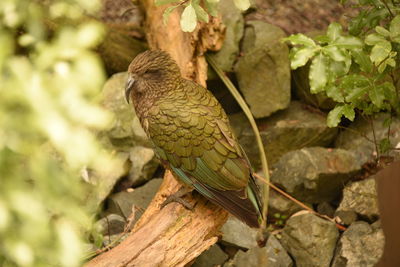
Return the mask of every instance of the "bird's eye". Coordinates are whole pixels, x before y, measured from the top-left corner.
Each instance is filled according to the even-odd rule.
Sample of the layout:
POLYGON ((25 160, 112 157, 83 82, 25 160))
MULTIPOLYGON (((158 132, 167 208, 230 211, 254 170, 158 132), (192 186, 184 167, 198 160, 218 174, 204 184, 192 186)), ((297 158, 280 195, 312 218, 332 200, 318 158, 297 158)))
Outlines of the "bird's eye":
POLYGON ((145 74, 158 74, 159 72, 159 70, 155 69, 149 69, 145 71, 145 74))

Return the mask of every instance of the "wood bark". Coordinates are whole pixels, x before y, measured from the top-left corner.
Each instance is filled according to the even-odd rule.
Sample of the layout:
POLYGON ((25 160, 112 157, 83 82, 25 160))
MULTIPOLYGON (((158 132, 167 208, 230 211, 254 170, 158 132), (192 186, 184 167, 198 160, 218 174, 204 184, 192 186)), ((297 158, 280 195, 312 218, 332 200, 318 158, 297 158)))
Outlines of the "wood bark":
POLYGON ((207 50, 219 50, 222 44, 224 31, 224 26, 219 18, 210 17, 210 23, 199 23, 193 33, 185 33, 180 30, 180 14, 184 8, 176 8, 171 14, 167 25, 163 24, 162 16, 166 6, 158 7, 154 6, 153 0, 143 0, 143 5, 146 11, 146 23, 147 29, 146 33, 149 46, 153 49, 160 49, 169 52, 172 57, 176 60, 181 69, 182 75, 186 78, 191 79, 205 86, 205 82, 207 77, 207 66, 204 55, 207 50))
MULTIPOLYGON (((170 172, 166 172, 163 182, 158 192, 141 218, 136 224, 128 237, 116 247, 87 262, 86 267, 119 266, 184 266, 191 262, 199 255, 206 250, 218 240, 219 230, 228 217, 228 213, 220 207, 213 204, 198 194, 194 193, 184 198, 194 206, 194 210, 188 210, 179 203, 170 203, 160 210, 161 205, 167 196, 179 190, 182 186, 173 176, 170 172)), ((203 55, 206 50, 218 50, 222 44, 223 28, 220 19, 214 18, 207 24, 199 24, 193 33, 185 33, 181 31, 179 22, 181 10, 177 9, 171 14, 168 25, 163 25, 162 16, 165 7, 155 7, 152 0, 143 0, 143 5, 146 11, 147 37, 149 45, 152 49, 161 49, 169 52, 179 65, 183 76, 192 79, 205 86, 207 71, 206 61, 203 55)))

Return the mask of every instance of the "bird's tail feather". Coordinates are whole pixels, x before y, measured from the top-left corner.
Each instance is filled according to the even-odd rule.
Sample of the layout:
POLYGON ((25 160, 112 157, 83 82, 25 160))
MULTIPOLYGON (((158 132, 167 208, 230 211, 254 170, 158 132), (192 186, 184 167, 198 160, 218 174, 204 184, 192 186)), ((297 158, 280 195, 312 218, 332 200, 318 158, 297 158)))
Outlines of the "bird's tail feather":
POLYGON ((197 183, 193 185, 196 189, 206 197, 215 203, 221 206, 251 227, 258 228, 263 220, 262 209, 263 211, 262 203, 261 199, 258 193, 259 192, 258 187, 255 182, 253 178, 251 178, 248 185, 245 189, 237 191, 233 190, 226 190, 224 191, 215 189, 203 184, 197 183))

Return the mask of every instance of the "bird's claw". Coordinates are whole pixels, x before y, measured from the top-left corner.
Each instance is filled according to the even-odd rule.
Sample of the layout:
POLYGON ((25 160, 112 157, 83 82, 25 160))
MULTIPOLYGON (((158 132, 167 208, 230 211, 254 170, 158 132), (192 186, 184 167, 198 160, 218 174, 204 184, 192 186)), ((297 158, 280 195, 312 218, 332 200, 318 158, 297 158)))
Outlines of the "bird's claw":
POLYGON ((192 189, 188 189, 188 188, 183 187, 173 194, 168 196, 165 201, 161 204, 161 209, 165 207, 167 205, 174 202, 180 203, 182 205, 187 209, 189 210, 193 210, 194 206, 194 205, 183 199, 182 197, 186 195, 192 191, 192 189))
POLYGON ((166 198, 166 199, 161 205, 161 209, 163 208, 167 205, 174 202, 179 203, 185 207, 185 208, 189 210, 193 210, 194 206, 192 204, 185 200, 180 197, 178 197, 175 195, 171 195, 166 198))

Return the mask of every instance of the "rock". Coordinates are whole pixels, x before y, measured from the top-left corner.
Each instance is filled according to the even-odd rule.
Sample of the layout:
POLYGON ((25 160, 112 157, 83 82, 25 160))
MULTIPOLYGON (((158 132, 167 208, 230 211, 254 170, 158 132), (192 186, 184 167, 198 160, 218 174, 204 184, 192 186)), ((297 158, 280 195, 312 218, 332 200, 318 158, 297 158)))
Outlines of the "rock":
POLYGON ((302 201, 310 203, 319 203, 333 200, 338 197, 344 184, 352 177, 361 170, 361 166, 354 154, 348 151, 340 149, 330 149, 317 147, 305 148, 287 153, 276 164, 272 166, 272 170, 271 181, 283 188, 286 192, 302 201))
POLYGON ((343 191, 343 198, 337 210, 336 216, 341 217, 339 212, 345 212, 347 211, 354 212, 361 217, 370 221, 375 221, 379 216, 378 203, 378 199, 376 189, 376 184, 374 176, 373 176, 364 180, 353 182, 346 186, 343 191))
POLYGON ((228 259, 228 255, 223 252, 221 248, 217 245, 215 244, 205 251, 198 257, 196 259, 192 266, 193 267, 203 267, 220 266, 228 259))
POLYGON ((128 235, 127 234, 123 235, 119 234, 114 234, 116 235, 106 235, 104 236, 102 241, 103 245, 102 248, 109 246, 114 247, 120 243, 124 240, 125 240, 128 235))
POLYGON ((113 73, 126 71, 130 63, 135 56, 148 48, 147 43, 140 37, 144 37, 143 31, 144 19, 144 14, 143 9, 139 6, 138 2, 134 2, 129 0, 102 0, 101 9, 97 14, 105 27, 106 33, 102 42, 97 50, 101 56, 108 73, 113 73))
POLYGON ((293 266, 293 262, 291 258, 289 256, 286 251, 278 240, 274 235, 271 235, 268 239, 266 246, 268 258, 268 266, 271 267, 288 267, 293 266))
POLYGON ((101 56, 107 71, 110 74, 125 71, 128 69, 130 63, 139 53, 143 52, 148 49, 147 44, 141 40, 132 37, 122 31, 113 29, 108 26, 106 35, 103 42, 98 49, 100 56, 101 56))
POLYGON ((153 149, 140 146, 136 146, 131 149, 129 159, 132 164, 132 166, 130 170, 128 179, 131 186, 136 187, 141 185, 152 178, 159 165, 159 162, 155 155, 153 149))
POLYGON ((239 43, 242 38, 244 30, 244 19, 242 14, 240 10, 236 8, 232 0, 219 1, 219 9, 222 16, 222 23, 226 26, 225 37, 224 42, 220 50, 214 55, 214 59, 218 65, 223 71, 228 72, 233 72, 233 65, 237 59, 239 54, 239 43))
POLYGON ((323 215, 328 215, 326 216, 332 217, 334 216, 335 210, 333 206, 329 203, 327 202, 323 202, 319 204, 318 204, 317 208, 317 212, 323 215))
POLYGON ((238 252, 233 259, 225 264, 224 267, 257 267, 261 266, 276 267, 289 267, 293 266, 293 262, 285 250, 275 236, 271 235, 268 240, 266 246, 262 248, 256 247, 251 248, 246 252, 242 251, 238 251, 238 252), (264 260, 266 262, 260 262, 264 260))
MULTIPOLYGON (((308 110, 299 101, 293 101, 287 109, 279 112, 266 119, 258 120, 257 123, 267 156, 268 163, 271 165, 277 162, 281 156, 290 151, 300 149, 304 147, 319 146, 325 146, 330 144, 334 139, 338 130, 334 128, 328 128, 326 124, 326 115, 308 110)), ((259 159, 257 143, 255 141, 255 137, 251 127, 247 119, 243 113, 240 113, 230 116, 230 120, 236 134, 242 146, 245 150, 250 160, 255 168, 260 168, 261 164, 259 159)))
POLYGON ((222 241, 246 249, 257 246, 257 235, 258 233, 256 229, 251 228, 241 221, 233 216, 229 216, 227 222, 223 225, 221 229, 222 235, 222 241))
POLYGON ((356 221, 357 219, 357 215, 354 211, 350 211, 341 210, 334 212, 335 220, 339 223, 345 225, 349 225, 356 221))
POLYGON ((278 214, 282 216, 283 215, 289 217, 293 214, 301 210, 302 210, 302 208, 293 202, 282 195, 278 193, 272 189, 270 189, 269 196, 268 213, 272 215, 278 214))
MULTIPOLYGON (((229 90, 221 80, 217 79, 211 79, 208 75, 207 85, 207 89, 210 90, 215 97, 221 105, 227 114, 231 114, 239 112, 243 111, 242 110, 237 102, 233 96, 229 91, 229 90)), ((233 74, 231 73, 225 73, 228 77, 232 78, 233 74)))
POLYGON ((292 71, 293 82, 294 82, 295 93, 298 98, 302 100, 302 102, 306 103, 320 109, 327 110, 333 109, 335 107, 336 103, 324 93, 313 94, 310 92, 309 77, 309 63, 307 65, 292 71))
POLYGON ((383 253, 384 245, 384 235, 382 229, 375 229, 365 222, 359 221, 352 224, 343 234, 338 243, 332 266, 333 267, 351 267, 356 266, 371 267, 376 266, 383 253))
POLYGON ((158 189, 162 182, 162 179, 152 179, 144 185, 140 187, 133 190, 125 191, 120 192, 112 195, 108 198, 107 203, 108 208, 106 212, 119 214, 125 218, 127 218, 131 215, 133 207, 135 211, 135 216, 134 221, 137 221, 141 216, 151 201, 158 189))
POLYGON ((281 242, 283 246, 295 260, 296 266, 301 267, 309 267, 316 266, 320 267, 329 265, 332 259, 339 233, 334 223, 330 222, 310 213, 292 216, 287 222, 282 232, 282 237, 281 242))
MULTIPOLYGON (((374 134, 372 130, 370 122, 367 121, 360 117, 348 127, 349 129, 343 131, 339 134, 335 144, 336 147, 346 149, 354 152, 363 163, 374 161, 376 155, 376 151, 374 141, 374 134)), ((380 114, 373 120, 373 123, 376 139, 379 145, 380 140, 387 137, 387 132, 388 128, 383 125, 385 120, 388 119, 388 115, 380 114)), ((393 116, 390 131, 390 140, 393 147, 396 147, 400 142, 400 120, 394 117, 393 116)), ((392 150, 389 155, 399 159, 400 153, 398 150, 392 150)))
POLYGON ((105 217, 102 218, 95 223, 95 227, 98 232, 104 235, 113 235, 118 234, 123 232, 126 223, 125 219, 121 216, 117 214, 110 214, 105 217))
POLYGON ((118 181, 124 176, 128 174, 129 170, 128 157, 128 153, 112 151, 114 154, 111 158, 107 163, 106 169, 101 172, 96 172, 86 168, 81 171, 81 175, 85 181, 91 184, 93 189, 89 191, 86 202, 87 202, 87 206, 91 206, 97 208, 107 197, 111 192, 118 181))
POLYGON ((108 110, 114 113, 114 119, 112 124, 108 130, 102 134, 103 138, 108 139, 110 143, 115 148, 127 151, 134 145, 144 145, 149 147, 151 146, 144 131, 140 125, 139 121, 132 106, 127 104, 125 98, 123 89, 125 85, 127 77, 127 73, 119 73, 113 75, 105 84, 103 88, 103 96, 102 105, 108 110))
POLYGON ((144 21, 144 11, 137 2, 133 2, 129 0, 101 0, 101 8, 97 14, 99 19, 106 24, 109 25, 109 24, 114 25, 114 32, 116 28, 117 28, 126 32, 126 34, 131 34, 134 29, 138 30, 143 27, 144 21))
POLYGON ((261 118, 268 116, 274 112, 285 108, 289 105, 290 99, 290 71, 287 45, 279 41, 286 35, 281 29, 273 25, 260 21, 248 21, 245 30, 243 45, 243 56, 239 58, 235 70, 239 85, 240 90, 243 94, 246 101, 249 105, 254 117, 261 118))

